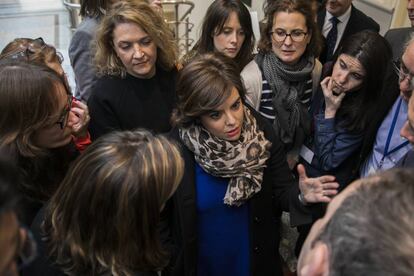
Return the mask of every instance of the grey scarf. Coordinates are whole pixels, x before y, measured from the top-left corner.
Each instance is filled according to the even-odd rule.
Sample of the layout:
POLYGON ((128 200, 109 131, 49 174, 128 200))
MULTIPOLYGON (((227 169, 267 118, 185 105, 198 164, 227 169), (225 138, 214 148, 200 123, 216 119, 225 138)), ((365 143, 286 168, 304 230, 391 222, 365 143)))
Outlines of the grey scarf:
POLYGON ((296 64, 292 65, 285 64, 272 52, 268 53, 256 55, 256 61, 261 69, 273 92, 274 96, 273 101, 273 105, 276 115, 273 126, 282 141, 285 145, 286 149, 297 151, 304 141, 306 135, 310 135, 310 117, 306 107, 299 101, 304 92, 306 81, 310 80, 314 65, 314 57, 303 56, 296 64))

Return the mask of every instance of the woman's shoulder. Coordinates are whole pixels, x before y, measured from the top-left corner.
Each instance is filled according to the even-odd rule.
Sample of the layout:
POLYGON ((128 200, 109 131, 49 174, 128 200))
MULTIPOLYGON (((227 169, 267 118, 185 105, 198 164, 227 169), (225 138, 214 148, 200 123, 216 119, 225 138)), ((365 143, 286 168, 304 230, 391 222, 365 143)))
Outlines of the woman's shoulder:
POLYGON ((253 59, 242 69, 241 74, 243 78, 243 79, 248 77, 252 75, 253 74, 261 74, 260 68, 255 60, 256 59, 253 59))

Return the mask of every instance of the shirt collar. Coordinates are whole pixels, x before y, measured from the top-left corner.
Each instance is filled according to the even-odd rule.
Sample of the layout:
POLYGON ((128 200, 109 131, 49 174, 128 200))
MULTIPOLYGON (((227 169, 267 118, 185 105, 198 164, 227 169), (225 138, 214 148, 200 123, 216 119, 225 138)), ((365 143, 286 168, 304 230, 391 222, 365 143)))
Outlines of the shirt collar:
MULTIPOLYGON (((350 6, 346 11, 345 13, 338 17, 337 17, 338 19, 341 23, 346 22, 348 21, 351 15, 352 5, 350 5, 350 6)), ((333 17, 335 17, 328 11, 326 11, 326 19, 329 20, 333 17)))

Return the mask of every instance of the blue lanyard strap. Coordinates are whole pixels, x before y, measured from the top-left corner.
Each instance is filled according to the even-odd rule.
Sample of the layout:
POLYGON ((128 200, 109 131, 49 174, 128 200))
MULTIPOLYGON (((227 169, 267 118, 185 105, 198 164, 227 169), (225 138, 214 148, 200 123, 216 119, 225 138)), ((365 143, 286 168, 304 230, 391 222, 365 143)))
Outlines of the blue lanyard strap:
POLYGON ((390 151, 388 151, 389 149, 390 144, 393 132, 394 132, 395 127, 399 113, 402 101, 402 99, 400 96, 399 101, 396 110, 394 114, 390 130, 389 130, 387 139, 382 160, 384 160, 386 156, 387 156, 393 153, 406 146, 409 142, 410 141, 405 141, 401 144, 390 151))

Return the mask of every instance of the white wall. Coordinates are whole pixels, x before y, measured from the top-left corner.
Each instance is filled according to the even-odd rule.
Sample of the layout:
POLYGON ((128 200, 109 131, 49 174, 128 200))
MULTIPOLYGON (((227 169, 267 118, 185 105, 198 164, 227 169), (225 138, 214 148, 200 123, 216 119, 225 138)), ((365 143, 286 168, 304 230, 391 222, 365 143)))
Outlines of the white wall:
POLYGON ((198 40, 199 35, 201 31, 201 27, 204 16, 207 10, 207 9, 213 1, 214 0, 192 0, 195 5, 190 17, 190 22, 194 23, 194 27, 191 33, 190 32, 190 37, 196 41, 198 40))

